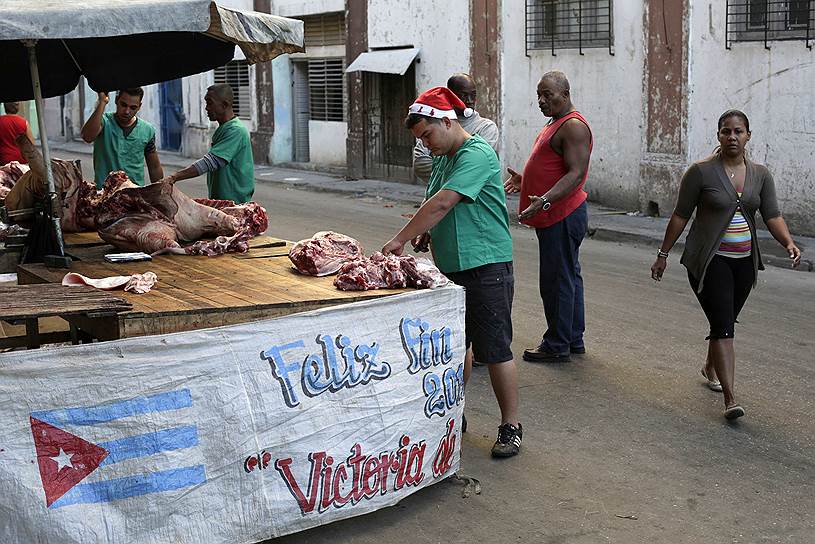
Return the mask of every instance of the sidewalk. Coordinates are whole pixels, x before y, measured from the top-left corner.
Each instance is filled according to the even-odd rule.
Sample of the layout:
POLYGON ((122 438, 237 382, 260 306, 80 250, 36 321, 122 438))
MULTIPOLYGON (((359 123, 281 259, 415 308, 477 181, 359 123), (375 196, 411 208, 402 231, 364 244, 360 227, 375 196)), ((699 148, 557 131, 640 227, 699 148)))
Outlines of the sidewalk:
MULTIPOLYGON (((418 204, 424 198, 424 186, 370 179, 348 180, 336 175, 311 170, 255 164, 256 183, 275 184, 305 190, 336 193, 401 203, 418 204)), ((655 255, 664 234, 668 218, 643 216, 638 213, 608 208, 589 201, 589 237, 598 240, 626 243, 652 248, 655 255)), ((759 230, 758 235, 762 257, 766 265, 789 267, 789 259, 785 252, 766 230, 759 230)), ((796 242, 804 253, 799 271, 815 272, 815 238, 794 236, 796 242)), ((91 156, 91 146, 80 142, 56 142, 51 146, 54 151, 63 150, 70 153, 91 156)), ((160 151, 162 165, 178 169, 188 166, 193 160, 179 154, 160 151)), ((518 195, 510 195, 507 200, 511 215, 518 207, 518 195)), ((680 254, 688 228, 673 249, 671 253, 680 254)))

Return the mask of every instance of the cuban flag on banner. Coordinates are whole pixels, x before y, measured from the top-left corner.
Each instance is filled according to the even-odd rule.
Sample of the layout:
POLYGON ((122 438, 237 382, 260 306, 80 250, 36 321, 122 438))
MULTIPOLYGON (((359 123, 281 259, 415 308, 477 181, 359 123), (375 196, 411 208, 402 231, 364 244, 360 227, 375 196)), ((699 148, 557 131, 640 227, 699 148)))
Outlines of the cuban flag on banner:
POLYGON ((104 404, 37 411, 30 413, 30 423, 46 505, 51 509, 80 504, 109 502, 150 494, 168 492, 206 483, 206 472, 197 449, 199 444, 198 427, 190 422, 192 397, 188 388, 104 404), (187 455, 167 455, 179 451, 187 455))

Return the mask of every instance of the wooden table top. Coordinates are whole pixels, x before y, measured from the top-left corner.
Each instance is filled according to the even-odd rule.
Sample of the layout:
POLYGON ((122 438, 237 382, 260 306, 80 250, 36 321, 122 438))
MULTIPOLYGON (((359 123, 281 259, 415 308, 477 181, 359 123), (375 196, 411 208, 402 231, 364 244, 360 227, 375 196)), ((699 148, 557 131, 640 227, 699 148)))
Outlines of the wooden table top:
MULTIPOLYGON (((92 278, 99 278, 153 271, 159 280, 149 293, 141 294, 119 291, 114 293, 132 304, 132 311, 119 315, 125 317, 139 315, 159 316, 196 313, 221 312, 292 307, 292 312, 309 310, 309 306, 318 307, 376 298, 407 291, 403 289, 364 291, 341 291, 333 286, 334 276, 313 277, 300 274, 292 266, 287 256, 291 241, 280 247, 257 247, 285 241, 267 236, 261 236, 251 240, 249 253, 243 254, 229 254, 216 257, 173 255, 157 256, 152 261, 132 263, 109 263, 103 260, 104 254, 118 251, 108 245, 75 245, 67 252, 77 258, 72 264, 70 270, 92 278)), ((18 280, 21 284, 44 283, 60 283, 68 270, 48 268, 41 264, 18 265, 18 280)))

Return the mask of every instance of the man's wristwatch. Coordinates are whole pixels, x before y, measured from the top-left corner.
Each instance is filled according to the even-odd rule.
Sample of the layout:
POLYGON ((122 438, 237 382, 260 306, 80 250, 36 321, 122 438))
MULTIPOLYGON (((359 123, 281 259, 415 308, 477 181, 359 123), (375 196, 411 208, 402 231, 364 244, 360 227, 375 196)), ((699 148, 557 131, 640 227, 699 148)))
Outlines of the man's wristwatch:
POLYGON ((546 211, 550 209, 552 204, 547 198, 546 196, 542 195, 540 198, 542 202, 542 206, 541 209, 542 211, 546 211))

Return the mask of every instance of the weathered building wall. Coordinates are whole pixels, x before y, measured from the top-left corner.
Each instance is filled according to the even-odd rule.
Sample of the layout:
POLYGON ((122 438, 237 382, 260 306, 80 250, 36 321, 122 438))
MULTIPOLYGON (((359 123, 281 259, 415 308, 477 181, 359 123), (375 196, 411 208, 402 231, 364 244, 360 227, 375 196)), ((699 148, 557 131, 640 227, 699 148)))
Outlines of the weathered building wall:
POLYGON ((272 150, 271 163, 293 162, 294 154, 293 127, 293 98, 292 93, 291 62, 288 55, 282 55, 272 60, 272 75, 274 98, 274 132, 272 138, 272 150))
POLYGON ((693 2, 691 12, 690 53, 691 90, 689 108, 689 155, 692 162, 709 155, 717 144, 716 135, 718 117, 729 108, 744 110, 750 120, 752 137, 748 147, 749 158, 757 162, 766 164, 774 176, 780 205, 792 231, 815 236, 815 118, 815 51, 806 48, 803 41, 769 42, 770 50, 765 50, 762 42, 734 42, 729 50, 725 50, 725 2, 693 2))
POLYGON ((470 11, 469 0, 453 0, 446 2, 429 2, 422 0, 368 0, 368 45, 370 49, 401 46, 413 46, 422 48, 415 68, 417 94, 433 86, 444 86, 450 75, 457 72, 468 72, 470 65, 470 11))
POLYGON ((344 0, 272 0, 273 14, 288 17, 316 14, 323 13, 344 11, 345 7, 344 0))
POLYGON ((614 2, 614 56, 610 55, 607 48, 584 49, 584 56, 576 50, 558 50, 555 57, 548 51, 529 51, 529 57, 525 56, 525 14, 522 8, 510 9, 509 2, 503 2, 501 29, 502 50, 501 55, 502 92, 501 155, 503 164, 519 170, 523 168, 536 136, 547 121, 537 106, 536 86, 543 73, 550 70, 562 70, 570 80, 572 97, 576 106, 586 117, 594 133, 594 148, 589 176, 586 187, 591 199, 608 205, 634 209, 638 205, 639 167, 641 154, 643 122, 643 67, 644 59, 643 0, 629 0, 625 2, 614 2))
MULTIPOLYGON (((275 128, 272 143, 271 159, 275 164, 295 161, 294 142, 294 109, 292 67, 292 61, 314 58, 346 57, 346 45, 332 45, 328 46, 306 47, 306 52, 278 57, 272 63, 272 77, 274 92, 274 102, 275 128)), ((308 124, 309 164, 332 166, 345 163, 345 140, 347 132, 347 122, 327 122, 310 120, 308 124), (326 148, 326 142, 331 142, 330 148, 326 148), (338 136, 341 140, 331 141, 338 136), (343 158, 338 161, 340 154, 343 158)), ((344 0, 277 0, 272 3, 275 15, 295 17, 326 13, 344 12, 346 8, 344 0)))
POLYGON ((689 87, 688 82, 688 0, 677 0, 669 3, 647 2, 644 20, 645 42, 644 80, 644 110, 643 153, 640 164, 640 181, 638 195, 639 210, 652 215, 669 215, 674 207, 680 178, 687 165, 687 100, 689 87))
POLYGON ((311 120, 309 124, 310 146, 310 162, 314 164, 333 166, 343 166, 346 162, 346 148, 345 144, 348 130, 348 124, 343 122, 317 121, 311 120))

